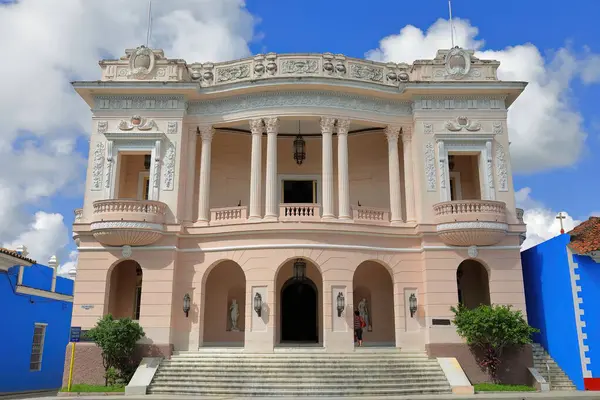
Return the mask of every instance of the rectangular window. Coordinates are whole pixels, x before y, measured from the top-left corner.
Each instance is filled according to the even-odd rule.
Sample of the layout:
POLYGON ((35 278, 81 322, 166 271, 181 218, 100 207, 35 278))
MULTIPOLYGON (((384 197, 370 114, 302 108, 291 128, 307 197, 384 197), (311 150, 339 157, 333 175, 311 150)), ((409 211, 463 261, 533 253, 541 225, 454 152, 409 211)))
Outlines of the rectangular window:
POLYGON ((47 324, 36 323, 34 327, 34 331, 33 338, 31 355, 30 360, 30 371, 40 371, 41 369, 42 358, 44 346, 45 335, 47 324))
POLYGON ((282 191, 283 203, 301 203, 316 204, 317 184, 316 180, 283 180, 282 191))

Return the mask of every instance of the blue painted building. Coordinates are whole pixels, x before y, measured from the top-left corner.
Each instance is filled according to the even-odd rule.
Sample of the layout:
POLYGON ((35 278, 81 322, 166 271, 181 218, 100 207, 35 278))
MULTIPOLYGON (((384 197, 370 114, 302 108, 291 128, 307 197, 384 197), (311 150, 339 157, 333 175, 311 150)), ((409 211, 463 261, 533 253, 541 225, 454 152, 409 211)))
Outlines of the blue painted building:
POLYGON ((563 234, 522 252, 523 275, 529 324, 541 330, 535 335, 534 341, 540 343, 574 383, 579 390, 600 390, 600 218, 592 217, 569 233, 563 234))
POLYGON ((41 265, 19 253, 0 248, 0 302, 2 321, 0 332, 0 394, 6 393, 39 391, 57 389, 61 388, 65 356, 65 349, 69 339, 72 306, 73 284, 72 280, 56 276, 57 265, 54 257, 49 263, 50 267, 41 265))

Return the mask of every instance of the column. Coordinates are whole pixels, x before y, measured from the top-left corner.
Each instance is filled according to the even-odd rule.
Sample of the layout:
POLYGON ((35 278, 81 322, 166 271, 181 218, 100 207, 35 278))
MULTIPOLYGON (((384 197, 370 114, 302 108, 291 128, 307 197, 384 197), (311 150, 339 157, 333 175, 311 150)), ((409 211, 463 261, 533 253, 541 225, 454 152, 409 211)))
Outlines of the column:
POLYGON ((201 152, 201 161, 200 168, 199 189, 198 216, 198 222, 200 222, 208 224, 210 217, 210 210, 209 206, 210 198, 210 184, 211 162, 211 146, 214 130, 211 126, 205 126, 199 128, 202 141, 201 152))
POLYGON ((249 219, 260 219, 262 214, 261 209, 261 165, 262 159, 261 155, 262 145, 262 136, 264 129, 263 120, 259 118, 257 119, 252 119, 250 123, 252 138, 251 162, 250 201, 249 219))
POLYGON ((277 166, 277 138, 279 126, 279 119, 276 117, 273 117, 264 119, 267 133, 267 149, 266 180, 266 200, 265 219, 272 220, 276 220, 278 215, 277 166))
POLYGON ((390 198, 391 222, 393 224, 402 222, 401 209, 401 199, 399 167, 399 153, 398 149, 399 127, 388 126, 385 130, 388 143, 388 154, 390 198))
POLYGON ((403 127, 402 133, 404 164, 405 186, 406 208, 406 218, 408 222, 415 222, 415 209, 414 184, 412 150, 412 132, 410 127, 403 127))
POLYGON ((338 119, 337 122, 338 148, 338 217, 342 220, 348 220, 351 218, 349 187, 348 154, 348 133, 350 122, 348 119, 338 119))
POLYGON ((322 200, 323 208, 322 219, 330 219, 335 218, 333 211, 334 209, 333 186, 333 166, 332 141, 333 129, 335 122, 335 118, 323 117, 321 119, 322 145, 322 200))

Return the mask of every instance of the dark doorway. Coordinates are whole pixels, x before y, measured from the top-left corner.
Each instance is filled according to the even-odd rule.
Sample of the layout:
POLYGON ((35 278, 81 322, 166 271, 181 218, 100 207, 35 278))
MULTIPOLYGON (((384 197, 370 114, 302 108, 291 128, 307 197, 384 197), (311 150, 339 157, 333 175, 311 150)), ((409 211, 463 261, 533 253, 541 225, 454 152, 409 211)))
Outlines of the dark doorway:
POLYGON ((281 342, 293 342, 318 343, 318 298, 316 285, 310 279, 298 280, 293 278, 284 283, 281 293, 281 342))
POLYGON ((285 180, 283 183, 283 203, 305 203, 312 204, 316 203, 316 181, 310 180, 285 180))

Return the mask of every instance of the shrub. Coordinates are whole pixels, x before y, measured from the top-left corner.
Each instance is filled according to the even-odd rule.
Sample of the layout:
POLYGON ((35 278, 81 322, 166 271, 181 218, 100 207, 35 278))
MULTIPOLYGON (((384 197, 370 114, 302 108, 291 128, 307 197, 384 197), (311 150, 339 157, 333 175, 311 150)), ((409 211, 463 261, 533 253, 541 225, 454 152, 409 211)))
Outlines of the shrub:
POLYGON ((459 303, 458 308, 450 307, 455 316, 453 322, 457 328, 457 333, 464 338, 469 346, 481 349, 482 355, 478 361, 481 368, 487 372, 494 382, 498 382, 498 369, 502 361, 503 351, 507 348, 519 348, 532 342, 532 334, 539 331, 528 325, 521 312, 512 310, 510 306, 496 305, 492 306, 482 305, 474 309, 468 309, 459 303))
POLYGON ((135 370, 131 363, 132 356, 135 350, 135 346, 138 340, 146 335, 139 324, 129 318, 119 319, 114 319, 110 313, 97 322, 96 326, 87 332, 87 336, 95 342, 101 350, 102 354, 103 364, 105 371, 105 385, 114 384, 118 382, 129 382, 135 370))

